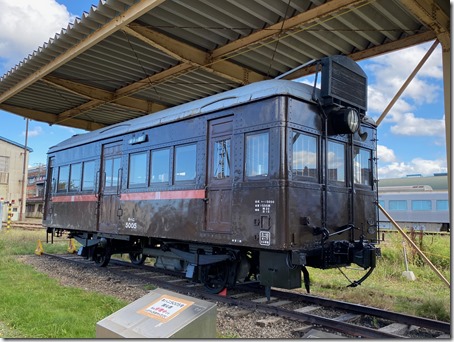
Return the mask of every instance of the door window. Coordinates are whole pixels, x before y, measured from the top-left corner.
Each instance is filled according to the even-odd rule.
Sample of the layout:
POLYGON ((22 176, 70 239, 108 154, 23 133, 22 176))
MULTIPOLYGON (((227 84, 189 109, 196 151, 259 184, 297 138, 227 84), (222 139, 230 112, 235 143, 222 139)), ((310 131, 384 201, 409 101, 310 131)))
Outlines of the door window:
POLYGON ((230 165, 231 157, 231 139, 225 139, 219 140, 214 142, 213 153, 213 169, 212 167, 213 172, 212 176, 216 179, 224 179, 230 177, 230 171, 231 163, 230 165))
POLYGON ((117 187, 119 183, 119 171, 121 163, 121 158, 119 157, 115 157, 113 158, 105 159, 104 163, 105 169, 104 167, 105 173, 105 190, 108 191, 116 191, 117 187))

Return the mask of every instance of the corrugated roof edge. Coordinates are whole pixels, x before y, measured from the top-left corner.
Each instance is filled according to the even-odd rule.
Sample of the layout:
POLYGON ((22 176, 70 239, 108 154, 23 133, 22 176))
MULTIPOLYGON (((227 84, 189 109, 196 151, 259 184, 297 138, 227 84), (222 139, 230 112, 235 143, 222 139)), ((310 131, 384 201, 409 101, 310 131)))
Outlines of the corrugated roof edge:
MULTIPOLYGON (((52 153, 60 150, 65 149, 90 142, 100 140, 141 130, 147 128, 200 115, 219 110, 229 108, 252 101, 278 95, 289 95, 303 100, 312 102, 313 87, 299 82, 284 80, 268 80, 258 82, 230 90, 201 99, 193 101, 138 118, 127 121, 91 132, 74 136, 50 148, 48 153, 52 153)), ((319 89, 316 89, 316 95, 319 96, 319 89)))
MULTIPOLYGON (((13 141, 6 138, 0 136, 0 140, 4 141, 5 142, 9 143, 23 149, 25 148, 25 146, 13 141)), ((33 152, 33 149, 27 146, 27 150, 30 152, 33 152)))

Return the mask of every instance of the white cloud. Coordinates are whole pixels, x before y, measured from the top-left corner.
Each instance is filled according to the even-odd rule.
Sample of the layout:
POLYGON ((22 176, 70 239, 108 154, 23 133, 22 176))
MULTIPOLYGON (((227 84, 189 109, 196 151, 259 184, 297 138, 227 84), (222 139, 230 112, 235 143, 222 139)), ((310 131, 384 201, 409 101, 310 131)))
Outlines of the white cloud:
MULTIPOLYGON (((434 103, 439 100, 443 92, 440 82, 443 78, 442 67, 441 48, 438 46, 394 105, 383 121, 394 124, 391 128, 392 133, 398 135, 427 136, 444 136, 444 119, 431 119, 438 113, 431 113, 414 115, 417 111, 419 114, 421 105, 434 103)), ((368 112, 375 120, 379 117, 395 95, 421 60, 432 43, 428 43, 401 50, 374 58, 365 68, 374 75, 374 83, 369 85, 368 94, 368 112)))
MULTIPOLYGON (((40 135, 44 132, 41 126, 36 126, 36 127, 29 129, 28 133, 28 137, 35 137, 40 135)), ((23 132, 23 135, 25 135, 25 132, 23 132)))
POLYGON ((410 174, 421 174, 425 176, 429 176, 435 174, 433 173, 447 172, 446 160, 439 159, 433 160, 427 160, 420 158, 414 158, 410 163, 400 162, 393 162, 385 166, 378 168, 378 173, 379 179, 390 178, 395 178, 404 177, 410 174))
POLYGON ((383 162, 387 163, 394 162, 396 161, 396 157, 393 150, 385 146, 381 145, 377 145, 377 155, 380 161, 383 162))
POLYGON ((430 119, 418 118, 412 113, 406 113, 398 116, 401 118, 398 120, 397 124, 391 127, 391 132, 396 135, 417 136, 430 136, 443 137, 445 134, 445 122, 444 118, 440 120, 436 119, 430 119))
MULTIPOLYGON (((430 47, 431 43, 428 43, 390 53, 376 57, 364 66, 366 70, 374 75, 375 82, 369 86, 369 110, 375 112, 381 113, 402 86, 412 72, 430 47)), ((412 80, 400 98, 394 106, 392 111, 401 113, 410 110, 416 105, 420 105, 434 102, 440 97, 442 90, 437 82, 443 79, 443 73, 441 53, 441 48, 437 47, 421 69, 412 80)))
POLYGON ((21 60, 30 54, 45 42, 49 42, 49 37, 54 37, 57 32, 59 33, 64 26, 66 28, 70 19, 70 15, 65 6, 60 4, 53 0, 36 0, 32 1, 28 0, 0 0, 0 22, 2 25, 0 32, 0 55, 4 61, 6 69, 10 69, 19 60, 21 60))

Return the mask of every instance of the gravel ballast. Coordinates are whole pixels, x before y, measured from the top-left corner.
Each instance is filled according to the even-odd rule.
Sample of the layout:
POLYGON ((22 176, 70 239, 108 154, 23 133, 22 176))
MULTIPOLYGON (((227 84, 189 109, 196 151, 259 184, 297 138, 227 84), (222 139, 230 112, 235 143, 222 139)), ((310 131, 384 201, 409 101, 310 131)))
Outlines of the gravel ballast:
MULTIPOLYGON (((31 255, 20 257, 21 261, 31 265, 38 271, 58 280, 61 285, 75 287, 116 297, 130 303, 149 293, 145 286, 150 284, 133 279, 120 276, 109 271, 108 267, 101 269, 81 266, 42 256, 31 255)), ((300 338, 305 331, 298 331, 304 324, 257 312, 248 311, 242 308, 229 306, 217 302, 217 327, 218 337, 237 338, 300 338)))

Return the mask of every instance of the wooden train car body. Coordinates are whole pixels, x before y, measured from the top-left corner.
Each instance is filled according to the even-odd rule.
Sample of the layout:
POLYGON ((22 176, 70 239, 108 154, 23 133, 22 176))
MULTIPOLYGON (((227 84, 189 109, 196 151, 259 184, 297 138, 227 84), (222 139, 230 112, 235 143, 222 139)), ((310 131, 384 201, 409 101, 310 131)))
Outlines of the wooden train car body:
POLYGON ((251 273, 251 268, 260 274, 262 284, 289 288, 301 286, 301 269, 307 266, 326 268, 356 263, 365 268, 374 268, 374 244, 377 240, 377 192, 375 178, 375 162, 376 138, 375 125, 363 115, 358 115, 360 129, 351 134, 333 134, 328 132, 332 123, 316 98, 323 98, 323 91, 301 83, 279 80, 271 80, 250 85, 82 135, 75 136, 50 149, 44 225, 52 232, 67 230, 88 248, 102 248, 107 253, 131 251, 158 256, 166 262, 177 255, 187 264, 182 268, 186 273, 188 265, 199 267, 233 261, 251 273))

